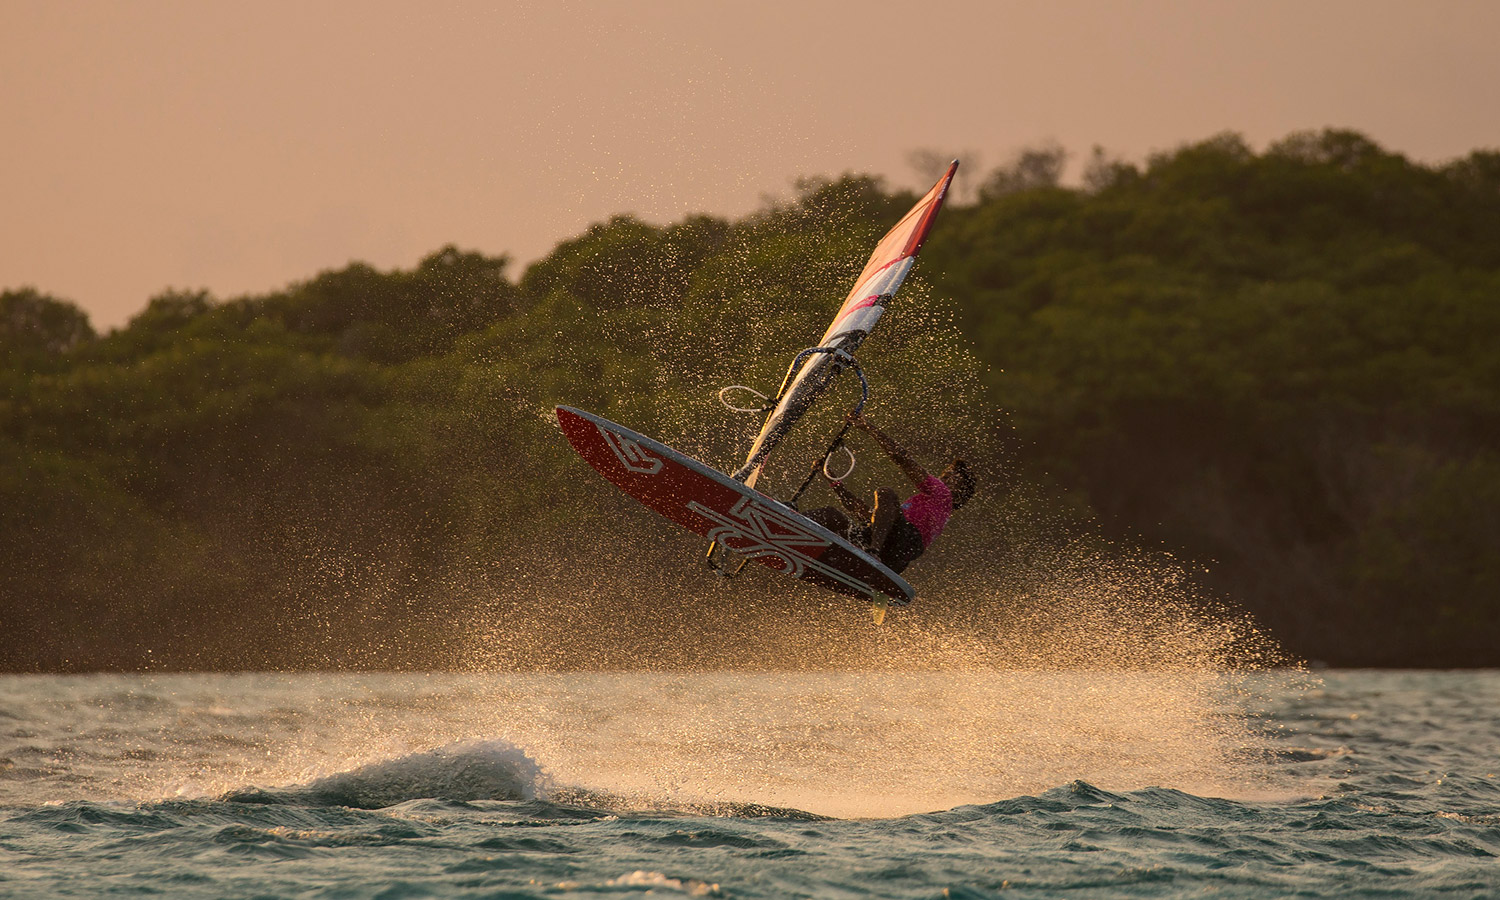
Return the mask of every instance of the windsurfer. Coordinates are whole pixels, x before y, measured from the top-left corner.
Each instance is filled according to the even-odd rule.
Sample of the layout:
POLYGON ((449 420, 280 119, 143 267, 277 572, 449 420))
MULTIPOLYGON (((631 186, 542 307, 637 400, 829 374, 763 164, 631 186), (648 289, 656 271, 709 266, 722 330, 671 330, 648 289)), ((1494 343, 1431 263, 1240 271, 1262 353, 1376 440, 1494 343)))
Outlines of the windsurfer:
POLYGON ((840 509, 830 506, 807 511, 805 516, 865 547, 894 572, 900 573, 926 550, 944 529, 953 511, 959 509, 974 495, 975 479, 964 460, 955 457, 938 478, 930 475, 904 448, 858 413, 851 413, 848 421, 868 433, 917 488, 917 492, 903 502, 895 490, 886 487, 875 490, 873 510, 837 480, 829 479, 831 487, 845 509, 854 516, 853 520, 840 509))

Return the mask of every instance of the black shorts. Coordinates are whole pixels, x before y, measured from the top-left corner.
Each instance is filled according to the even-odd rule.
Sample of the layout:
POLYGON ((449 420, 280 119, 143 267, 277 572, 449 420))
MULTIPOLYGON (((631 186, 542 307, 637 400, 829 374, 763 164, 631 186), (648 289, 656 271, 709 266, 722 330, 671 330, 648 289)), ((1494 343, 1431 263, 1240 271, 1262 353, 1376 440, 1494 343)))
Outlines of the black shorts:
MULTIPOLYGON (((892 571, 899 573, 924 552, 921 534, 904 516, 900 515, 888 534, 884 545, 875 555, 892 571)), ((825 527, 847 540, 853 540, 853 523, 842 510, 831 506, 818 508, 801 513, 807 518, 825 527)))
POLYGON ((878 555, 882 562, 894 572, 900 573, 925 551, 921 533, 902 515, 892 527, 883 546, 878 555))

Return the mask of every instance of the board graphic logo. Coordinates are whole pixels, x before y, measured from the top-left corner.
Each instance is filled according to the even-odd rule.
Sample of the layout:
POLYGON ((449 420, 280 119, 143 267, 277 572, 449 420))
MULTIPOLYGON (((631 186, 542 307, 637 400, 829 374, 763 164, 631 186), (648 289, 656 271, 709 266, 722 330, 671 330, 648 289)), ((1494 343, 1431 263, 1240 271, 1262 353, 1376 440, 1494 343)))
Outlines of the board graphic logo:
POLYGON ((811 570, 829 579, 864 593, 871 593, 872 589, 857 578, 833 568, 808 555, 807 551, 828 548, 830 542, 748 497, 742 496, 725 515, 696 501, 688 501, 687 509, 715 523, 705 536, 742 556, 766 562, 775 561, 778 571, 798 577, 811 570))
POLYGON ((596 423, 596 427, 604 440, 619 461, 628 471, 640 474, 654 475, 660 472, 664 461, 651 455, 635 441, 611 431, 596 423))

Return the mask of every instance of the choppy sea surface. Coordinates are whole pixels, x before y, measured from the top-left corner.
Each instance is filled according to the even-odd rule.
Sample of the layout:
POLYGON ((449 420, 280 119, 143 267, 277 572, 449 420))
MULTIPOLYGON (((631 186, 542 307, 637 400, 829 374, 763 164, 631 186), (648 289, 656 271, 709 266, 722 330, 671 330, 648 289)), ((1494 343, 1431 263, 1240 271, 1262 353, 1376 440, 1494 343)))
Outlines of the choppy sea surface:
POLYGON ((12 676, 0 678, 0 897, 327 897, 331 898, 701 896, 750 897, 1330 897, 1500 897, 1500 672, 1352 672, 1243 676, 1187 671, 754 674, 12 676))

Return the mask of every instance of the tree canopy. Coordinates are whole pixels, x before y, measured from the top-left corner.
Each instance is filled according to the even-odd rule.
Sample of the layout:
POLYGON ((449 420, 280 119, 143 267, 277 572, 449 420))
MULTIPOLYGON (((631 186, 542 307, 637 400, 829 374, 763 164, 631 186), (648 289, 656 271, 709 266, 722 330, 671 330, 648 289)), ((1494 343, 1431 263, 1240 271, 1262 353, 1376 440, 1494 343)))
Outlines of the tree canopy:
MULTIPOLYGON (((661 226, 623 215, 595 225, 512 277, 509 259, 446 246, 405 271, 354 264, 265 295, 222 300, 202 291, 163 291, 123 328, 99 336, 77 306, 27 287, 0 293, 0 669, 450 665, 437 648, 482 613, 503 618, 510 598, 545 565, 618 568, 650 558, 684 570, 683 544, 617 547, 597 531, 636 512, 583 469, 547 418, 559 401, 591 409, 724 467, 734 464, 750 426, 716 406, 712 391, 730 382, 774 387, 792 353, 816 339, 879 235, 916 199, 870 176, 802 181, 796 198, 733 221, 704 215, 661 226)), ((1500 665, 1500 152, 1480 151, 1442 166, 1416 163, 1350 130, 1294 134, 1260 152, 1227 134, 1130 164, 1095 151, 1081 187, 1064 186, 1062 148, 1029 150, 983 179, 976 203, 949 203, 913 277, 863 356, 878 390, 872 413, 926 456, 967 451, 986 475, 993 513, 961 524, 1014 548, 1025 517, 1068 518, 1103 539, 1163 548, 1191 562, 1209 591, 1249 610, 1295 652, 1344 664, 1500 665)), ((630 613, 606 610, 623 629, 660 626, 663 608, 719 603, 682 576, 642 578, 630 613)), ((964 568, 956 553, 924 563, 949 574, 964 568)))

